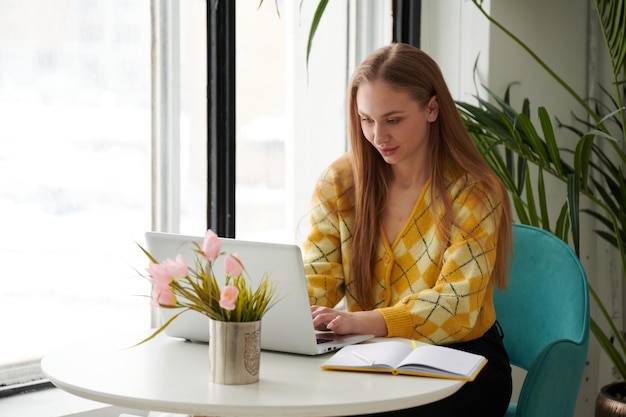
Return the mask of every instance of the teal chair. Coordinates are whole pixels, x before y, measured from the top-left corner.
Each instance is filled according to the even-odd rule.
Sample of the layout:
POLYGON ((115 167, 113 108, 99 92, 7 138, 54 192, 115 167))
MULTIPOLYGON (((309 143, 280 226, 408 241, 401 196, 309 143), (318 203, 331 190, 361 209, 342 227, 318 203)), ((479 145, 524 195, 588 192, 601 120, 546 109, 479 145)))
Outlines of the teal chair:
POLYGON ((589 302, 586 275, 575 253, 562 241, 549 232, 528 225, 514 224, 513 229, 513 260, 507 289, 503 291, 496 290, 494 301, 498 320, 504 331, 504 343, 510 358, 510 363, 527 371, 519 396, 518 403, 510 403, 506 416, 543 417, 569 417, 573 415, 587 357, 589 334, 589 302))

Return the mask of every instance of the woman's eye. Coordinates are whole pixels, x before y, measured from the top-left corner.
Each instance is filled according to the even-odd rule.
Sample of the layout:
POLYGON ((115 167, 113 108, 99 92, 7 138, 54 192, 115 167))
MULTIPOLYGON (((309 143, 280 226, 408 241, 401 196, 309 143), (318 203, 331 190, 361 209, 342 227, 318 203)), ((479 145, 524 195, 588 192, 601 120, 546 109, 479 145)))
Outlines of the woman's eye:
POLYGON ((391 119, 388 119, 388 123, 391 124, 397 124, 399 121, 399 119, 395 118, 391 119))
POLYGON ((361 120, 362 123, 372 123, 372 119, 364 117, 362 117, 361 120))

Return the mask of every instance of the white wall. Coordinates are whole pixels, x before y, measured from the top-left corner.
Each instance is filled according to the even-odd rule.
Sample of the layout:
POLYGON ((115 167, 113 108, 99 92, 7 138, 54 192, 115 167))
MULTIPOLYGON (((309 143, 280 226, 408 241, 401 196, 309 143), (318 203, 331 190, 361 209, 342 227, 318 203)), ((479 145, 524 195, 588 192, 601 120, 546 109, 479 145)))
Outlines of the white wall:
POLYGON ((458 100, 473 102, 473 98, 476 93, 474 83, 474 65, 478 56, 478 74, 484 75, 489 73, 489 25, 485 18, 480 15, 476 7, 470 1, 444 0, 427 0, 422 3, 422 21, 421 48, 429 54, 440 66, 453 97, 458 100))

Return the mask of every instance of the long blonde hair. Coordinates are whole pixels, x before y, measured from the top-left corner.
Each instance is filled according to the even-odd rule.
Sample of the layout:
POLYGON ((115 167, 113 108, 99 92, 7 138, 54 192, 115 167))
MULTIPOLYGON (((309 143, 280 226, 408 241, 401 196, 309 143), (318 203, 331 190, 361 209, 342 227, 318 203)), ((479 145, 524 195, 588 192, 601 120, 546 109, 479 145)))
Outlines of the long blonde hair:
POLYGON ((381 81, 392 87, 409 94, 420 106, 426 106, 431 97, 436 96, 439 104, 439 115, 430 128, 429 144, 432 156, 431 167, 431 198, 434 209, 442 213, 443 221, 438 224, 438 232, 448 238, 452 225, 457 226, 451 210, 451 203, 446 197, 446 176, 456 178, 467 173, 484 183, 499 200, 502 206, 502 214, 496 251, 497 255, 493 273, 497 285, 504 288, 506 284, 508 260, 511 243, 511 214, 509 198, 506 189, 477 150, 464 125, 438 65, 423 51, 407 44, 398 43, 380 48, 367 57, 355 70, 349 84, 347 96, 348 127, 355 184, 355 218, 352 241, 350 266, 351 276, 350 284, 363 308, 372 308, 371 289, 374 281, 373 266, 380 237, 380 221, 387 199, 387 192, 391 169, 363 136, 356 101, 357 91, 362 84, 381 81))

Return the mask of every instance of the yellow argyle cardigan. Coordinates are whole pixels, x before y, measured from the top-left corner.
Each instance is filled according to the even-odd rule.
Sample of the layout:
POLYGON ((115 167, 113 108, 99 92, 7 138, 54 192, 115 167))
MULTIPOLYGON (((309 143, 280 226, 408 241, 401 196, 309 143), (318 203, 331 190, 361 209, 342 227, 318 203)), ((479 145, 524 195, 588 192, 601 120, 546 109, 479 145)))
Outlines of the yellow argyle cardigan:
MULTIPOLYGON (((382 231, 374 266, 376 284, 372 291, 376 308, 385 318, 389 337, 411 338, 435 344, 446 344, 476 339, 481 336, 494 324, 496 317, 492 299, 494 282, 491 276, 495 259, 495 250, 501 213, 500 205, 482 184, 465 176, 449 183, 448 194, 457 223, 472 234, 468 236, 454 227, 449 242, 442 241, 435 229, 436 217, 430 203, 430 181, 425 185, 411 214, 397 240, 390 245, 382 231)), ((353 210, 337 210, 338 206, 353 207, 353 193, 344 193, 353 186, 352 168, 347 155, 334 162, 320 177, 313 195, 310 217, 311 229, 303 245, 303 255, 311 304, 333 307, 345 297, 347 309, 352 312, 362 310, 346 285, 350 278, 349 260, 354 215, 353 210)))

